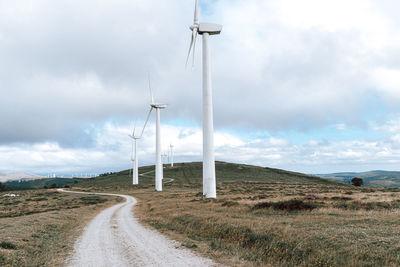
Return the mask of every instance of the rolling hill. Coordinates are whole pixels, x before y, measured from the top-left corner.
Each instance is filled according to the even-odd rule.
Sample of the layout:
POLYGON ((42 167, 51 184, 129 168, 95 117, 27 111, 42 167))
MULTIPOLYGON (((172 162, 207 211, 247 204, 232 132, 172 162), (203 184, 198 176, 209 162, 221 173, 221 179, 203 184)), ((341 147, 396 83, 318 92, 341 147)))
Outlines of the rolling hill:
POLYGON ((348 183, 352 178, 357 177, 364 179, 364 186, 373 187, 400 187, 400 171, 391 171, 373 170, 375 171, 363 172, 345 172, 341 173, 323 174, 316 174, 319 176, 328 179, 330 179, 346 183, 348 183))
MULTIPOLYGON (((216 162, 216 170, 217 182, 222 182, 226 183, 239 182, 269 183, 274 184, 306 184, 337 185, 344 185, 339 182, 305 174, 278 169, 248 165, 220 162, 216 162)), ((5 185, 13 190, 38 189, 56 187, 63 187, 67 185, 76 184, 80 187, 95 187, 101 190, 106 190, 115 187, 123 187, 131 185, 131 174, 130 170, 125 170, 94 178, 43 178, 34 180, 12 181, 6 182, 5 185)), ((202 182, 202 162, 193 162, 189 163, 176 163, 173 168, 165 167, 164 172, 164 178, 170 178, 174 179, 174 185, 179 187, 190 186, 199 186, 202 182)), ((154 183, 154 165, 139 168, 140 175, 139 180, 142 188, 154 183)))
MULTIPOLYGON (((251 182, 274 183, 307 184, 342 185, 342 183, 314 176, 278 169, 248 165, 222 162, 216 162, 216 170, 217 182, 224 182, 228 183, 235 182, 251 182)), ((182 186, 198 184, 202 183, 202 162, 193 162, 189 163, 175 163, 173 168, 165 167, 164 172, 164 178, 170 178, 174 179, 174 184, 178 186, 182 186)), ((115 173, 102 177, 93 178, 79 183, 79 187, 92 186, 100 187, 121 186, 126 186, 131 185, 130 170, 125 170, 120 172, 115 173)), ((154 166, 145 166, 139 168, 140 175, 139 180, 141 185, 146 185, 154 183, 154 166)))
POLYGON ((32 180, 44 178, 43 176, 39 176, 37 175, 20 172, 0 172, 0 182, 4 183, 5 182, 9 181, 24 180, 32 180))
POLYGON ((12 190, 18 190, 39 189, 48 188, 63 187, 67 185, 74 184, 84 180, 88 178, 41 178, 39 179, 17 180, 5 182, 4 185, 8 188, 12 190))

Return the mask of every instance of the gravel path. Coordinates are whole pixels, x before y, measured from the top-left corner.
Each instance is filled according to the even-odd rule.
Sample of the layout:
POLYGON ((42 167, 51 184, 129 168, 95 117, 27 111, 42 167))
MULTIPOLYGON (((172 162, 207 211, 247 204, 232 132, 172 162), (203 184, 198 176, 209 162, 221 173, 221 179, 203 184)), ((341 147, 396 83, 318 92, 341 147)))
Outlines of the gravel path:
POLYGON ((141 225, 133 214, 132 209, 136 202, 135 198, 126 195, 99 193, 94 193, 67 191, 59 189, 60 192, 69 193, 119 196, 127 199, 124 203, 115 205, 103 211, 92 220, 86 227, 83 234, 75 243, 75 251, 67 261, 67 266, 98 267, 105 266, 109 267, 114 266, 183 266, 217 266, 213 261, 198 256, 187 249, 180 247, 180 243, 169 239, 157 232, 141 225))

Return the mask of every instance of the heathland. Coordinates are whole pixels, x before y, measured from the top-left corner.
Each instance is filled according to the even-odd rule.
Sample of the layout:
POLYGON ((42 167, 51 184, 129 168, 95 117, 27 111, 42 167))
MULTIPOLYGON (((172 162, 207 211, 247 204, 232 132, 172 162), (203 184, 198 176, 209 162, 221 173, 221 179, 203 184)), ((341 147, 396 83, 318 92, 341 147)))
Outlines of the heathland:
MULTIPOLYGON (((165 183, 163 192, 154 192, 154 166, 140 167, 140 186, 131 185, 130 171, 125 171, 79 182, 72 185, 74 190, 124 193, 136 197, 139 202, 135 209, 142 222, 181 242, 182 246, 190 248, 220 263, 231 266, 400 266, 400 227, 398 218, 400 214, 400 190, 396 188, 378 188, 356 187, 312 176, 275 169, 218 162, 216 166, 217 174, 217 199, 203 199, 201 191, 201 163, 181 163, 172 168, 167 166, 164 171, 165 183)), ((68 210, 61 205, 52 212, 58 212, 54 217, 64 218, 68 213, 87 214, 86 219, 80 220, 80 216, 75 216, 76 224, 67 228, 81 229, 82 225, 95 214, 95 210, 86 206, 76 207, 83 212, 74 212, 73 203, 68 210)), ((9 240, 0 235, 0 242, 10 242, 14 244, 14 249, 0 248, 0 259, 8 260, 14 251, 23 251, 27 257, 25 245, 33 242, 34 238, 26 234, 20 239, 9 240)), ((58 198, 66 197, 76 199, 74 196, 63 196, 49 189, 40 191, 31 191, 52 194, 58 198)), ((101 209, 112 202, 93 204, 97 209, 101 209)), ((49 240, 39 238, 44 247, 49 240)), ((79 231, 69 230, 72 236, 76 236, 79 231)), ((53 227, 55 232, 65 231, 61 228, 53 227)), ((56 238, 55 242, 61 242, 62 238, 56 238)), ((70 243, 65 246, 65 250, 71 247, 70 243)), ((1 217, 0 226, 5 224, 1 217)), ((51 205, 51 201, 41 206, 51 205)), ((12 226, 12 219, 8 223, 12 226)))

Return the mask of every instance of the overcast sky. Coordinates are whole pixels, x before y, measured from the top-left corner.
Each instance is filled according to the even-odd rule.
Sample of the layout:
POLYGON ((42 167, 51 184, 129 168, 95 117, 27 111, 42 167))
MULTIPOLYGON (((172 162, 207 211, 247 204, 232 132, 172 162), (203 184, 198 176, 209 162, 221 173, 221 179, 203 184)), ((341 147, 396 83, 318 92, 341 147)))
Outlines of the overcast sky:
MULTIPOLYGON (((400 170, 400 15, 400 3, 395 0, 200 0, 200 20, 224 25, 221 35, 211 37, 216 159, 279 168, 308 173, 323 173, 345 171, 364 171, 376 169, 400 170)), ((201 37, 198 41, 194 71, 184 67, 191 34, 189 27, 193 21, 194 0, 22 0, 16 1, 0 0, 0 171, 22 171, 40 174, 113 171, 130 168, 131 141, 127 135, 132 132, 135 119, 141 128, 148 111, 150 99, 147 87, 147 73, 150 72, 156 101, 170 104, 161 114, 163 147, 166 153, 170 143, 174 144, 176 161, 200 161, 202 156, 201 110, 201 37)), ((153 164, 155 156, 154 115, 139 144, 139 165, 153 164)))

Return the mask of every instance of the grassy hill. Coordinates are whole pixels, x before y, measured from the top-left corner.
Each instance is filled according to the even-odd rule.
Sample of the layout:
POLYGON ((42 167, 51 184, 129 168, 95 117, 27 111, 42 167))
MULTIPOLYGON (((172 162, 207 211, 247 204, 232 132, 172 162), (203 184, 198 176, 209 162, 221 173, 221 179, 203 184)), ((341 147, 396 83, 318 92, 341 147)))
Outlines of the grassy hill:
MULTIPOLYGON (((220 162, 216 162, 216 171, 217 183, 246 182, 274 183, 307 184, 336 185, 343 185, 342 183, 314 176, 277 169, 240 164, 220 162)), ((174 179, 174 185, 179 186, 196 186, 202 183, 202 162, 193 162, 191 163, 181 163, 175 164, 173 168, 169 167, 165 167, 164 172, 164 178, 170 178, 174 179)), ((89 180, 80 182, 78 186, 83 187, 93 186, 100 187, 114 187, 131 185, 131 178, 129 169, 106 176, 94 178, 89 180)), ((154 183, 154 166, 147 166, 139 168, 139 174, 144 174, 139 177, 140 184, 145 186, 154 183)))
POLYGON ((63 187, 67 185, 71 185, 84 180, 88 178, 42 178, 40 179, 32 180, 14 181, 10 181, 3 184, 8 188, 12 190, 18 190, 39 189, 48 188, 63 187))
POLYGON ((373 187, 400 187, 400 172, 396 171, 391 171, 373 170, 375 171, 363 172, 347 172, 327 174, 321 174, 318 176, 343 182, 349 182, 352 178, 357 177, 364 179, 364 186, 373 187))

